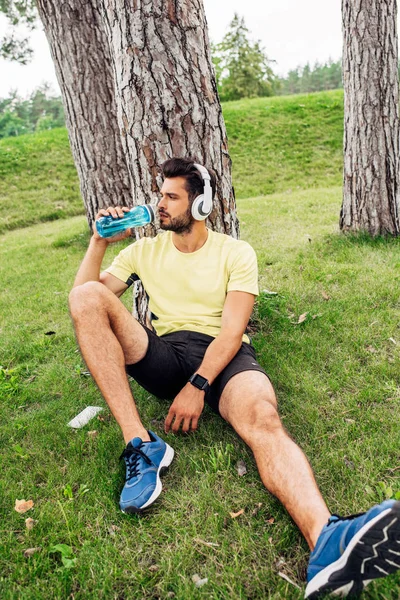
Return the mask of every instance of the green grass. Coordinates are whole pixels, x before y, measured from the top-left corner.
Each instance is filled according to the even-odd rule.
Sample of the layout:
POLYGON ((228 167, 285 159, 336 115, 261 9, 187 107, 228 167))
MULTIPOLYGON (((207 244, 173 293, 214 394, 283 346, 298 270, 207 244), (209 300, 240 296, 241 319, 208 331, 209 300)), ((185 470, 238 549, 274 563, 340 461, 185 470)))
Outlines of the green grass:
MULTIPOLYGON (((264 490, 249 451, 226 424, 206 409, 195 436, 167 436, 177 455, 164 481, 164 492, 147 516, 123 516, 116 505, 124 474, 117 458, 124 447, 120 432, 80 359, 67 311, 67 295, 87 243, 86 219, 80 216, 6 233, 0 237, 1 323, 0 415, 1 469, 0 498, 1 529, 0 554, 0 595, 2 600, 177 599, 302 599, 308 552, 304 541, 280 504, 264 490), (87 405, 103 406, 102 416, 76 432, 65 424, 87 405), (13 510, 16 498, 33 499, 35 507, 23 516, 13 510), (236 474, 235 462, 244 459, 249 471, 242 479, 236 474), (192 575, 208 578, 208 583, 196 590, 192 575), (25 528, 27 515, 38 521, 31 532, 25 528), (277 574, 282 571, 303 589, 299 590, 277 574), (52 550, 60 543, 71 548, 63 555, 52 550), (24 549, 40 547, 31 558, 24 558, 24 549), (233 520, 228 513, 245 508, 244 514, 233 520), (198 540, 219 544, 211 548, 198 540), (90 438, 89 430, 97 430, 98 436, 90 438)), ((254 315, 255 343, 260 361, 276 386, 282 419, 290 433, 307 453, 330 509, 344 513, 357 512, 399 491, 399 404, 400 400, 399 241, 338 235, 337 223, 341 199, 340 187, 279 194, 239 201, 238 207, 243 237, 255 246, 259 259, 261 288, 279 293, 275 296, 262 293, 254 315), (297 325, 299 315, 308 312, 306 322, 297 325)), ((160 434, 168 406, 133 385, 144 423, 160 434)), ((398 600, 399 575, 369 585, 362 599, 398 600)), ((119 249, 121 245, 111 248, 106 264, 119 249)), ((130 306, 130 294, 123 300, 130 306)))
POLYGON ((343 164, 343 90, 283 97, 263 98, 226 103, 223 107, 223 113, 228 133, 229 149, 233 162, 233 180, 237 198, 246 198, 290 190, 306 189, 312 187, 326 187, 341 185, 343 164))
POLYGON ((69 145, 67 133, 65 128, 0 140, 0 203, 1 207, 0 224, 0 234, 9 229, 13 229, 42 221, 48 221, 84 213, 83 203, 80 196, 78 178, 69 145))
MULTIPOLYGON (((228 134, 230 152, 233 162, 233 181, 237 198, 246 198, 278 192, 341 184, 342 173, 343 101, 343 90, 297 96, 266 98, 227 103, 222 106, 228 134)), ((0 140, 0 201, 2 208, 0 216, 0 232, 42 221, 46 221, 84 213, 83 203, 80 197, 77 174, 73 162, 65 128, 45 132, 0 140)))

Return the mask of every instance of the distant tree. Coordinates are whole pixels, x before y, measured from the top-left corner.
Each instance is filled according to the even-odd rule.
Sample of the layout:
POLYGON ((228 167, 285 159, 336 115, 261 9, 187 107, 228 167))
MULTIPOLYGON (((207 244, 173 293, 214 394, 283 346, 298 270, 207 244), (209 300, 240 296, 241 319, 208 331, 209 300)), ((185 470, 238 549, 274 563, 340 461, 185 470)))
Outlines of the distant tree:
POLYGON ((345 102, 344 169, 343 201, 340 217, 340 228, 345 231, 365 230, 374 236, 388 234, 396 235, 400 234, 399 169, 399 107, 397 16, 397 0, 342 0, 342 9, 344 44, 343 66, 345 102))
POLYGON ((212 53, 219 93, 222 101, 239 99, 245 97, 268 96, 273 95, 276 82, 276 78, 271 67, 271 63, 259 41, 253 42, 249 39, 249 31, 245 24, 244 18, 242 18, 236 12, 227 33, 221 42, 212 46, 212 53))
POLYGON ((0 57, 18 62, 21 64, 27 64, 31 58, 33 51, 29 44, 29 37, 21 37, 17 32, 18 25, 24 25, 30 30, 35 28, 37 17, 37 13, 35 0, 0 0, 0 13, 4 14, 8 21, 9 29, 7 35, 0 39, 0 57))
POLYGON ((282 95, 314 92, 341 88, 343 87, 341 61, 333 62, 330 58, 326 63, 322 63, 316 62, 312 68, 308 62, 304 67, 299 66, 295 69, 289 71, 286 77, 279 79, 279 84, 278 93, 282 95))
POLYGON ((63 107, 61 97, 53 95, 49 85, 44 84, 31 93, 29 97, 25 98, 20 97, 15 91, 11 92, 8 98, 0 99, 0 138, 30 133, 36 130, 47 129, 51 129, 55 127, 61 127, 65 125, 63 107))

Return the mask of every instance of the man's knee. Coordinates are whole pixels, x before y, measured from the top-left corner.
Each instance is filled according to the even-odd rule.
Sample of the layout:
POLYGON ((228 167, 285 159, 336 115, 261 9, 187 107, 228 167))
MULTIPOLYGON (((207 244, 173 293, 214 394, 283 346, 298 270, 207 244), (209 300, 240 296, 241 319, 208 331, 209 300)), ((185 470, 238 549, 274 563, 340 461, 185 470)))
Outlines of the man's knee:
POLYGON ((244 441, 251 446, 251 442, 266 435, 276 433, 283 429, 281 421, 278 414, 276 397, 272 386, 268 379, 259 372, 249 372, 247 378, 245 373, 237 375, 237 382, 233 377, 224 391, 220 404, 220 412, 224 419, 229 422, 244 441))
POLYGON ((254 399, 253 401, 249 401, 244 408, 242 416, 236 419, 232 424, 237 432, 243 440, 250 445, 260 439, 266 436, 275 434, 282 430, 282 424, 276 408, 268 402, 258 399, 254 399))
POLYGON ((81 314, 85 314, 89 310, 93 311, 97 306, 99 307, 103 305, 103 298, 106 287, 100 282, 90 281, 75 287, 71 291, 69 295, 69 305, 71 316, 74 318, 78 318, 81 314))

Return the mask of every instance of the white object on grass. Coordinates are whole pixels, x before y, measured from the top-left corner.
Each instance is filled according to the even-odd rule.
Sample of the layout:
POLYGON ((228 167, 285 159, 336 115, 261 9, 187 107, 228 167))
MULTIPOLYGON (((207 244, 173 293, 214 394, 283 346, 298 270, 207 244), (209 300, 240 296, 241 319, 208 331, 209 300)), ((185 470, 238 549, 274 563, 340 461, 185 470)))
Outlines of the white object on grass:
POLYGON ((75 429, 82 428, 103 409, 102 407, 88 406, 69 422, 67 425, 75 429))

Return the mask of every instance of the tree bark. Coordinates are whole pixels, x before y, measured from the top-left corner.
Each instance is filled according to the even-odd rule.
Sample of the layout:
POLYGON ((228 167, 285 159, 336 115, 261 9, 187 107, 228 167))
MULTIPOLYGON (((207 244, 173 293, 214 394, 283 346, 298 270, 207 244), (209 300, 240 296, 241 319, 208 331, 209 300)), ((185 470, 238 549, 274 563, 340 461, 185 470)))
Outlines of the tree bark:
POLYGON ((70 143, 80 182, 81 192, 86 209, 89 226, 91 226, 98 210, 111 205, 132 206, 131 183, 127 166, 118 123, 109 45, 97 4, 97 0, 37 0, 38 10, 45 29, 62 94, 70 143))
POLYGON ((102 0, 103 13, 111 48, 119 123, 124 137, 124 146, 134 186, 133 192, 135 203, 151 202, 162 184, 159 167, 164 160, 173 156, 190 156, 198 162, 215 170, 218 183, 213 212, 208 221, 213 229, 239 238, 239 230, 234 195, 231 183, 231 161, 228 153, 226 132, 217 91, 202 0, 134 0, 130 3, 123 0, 102 0))
POLYGON ((398 235, 400 231, 399 173, 398 56, 397 27, 397 0, 342 0, 343 40, 343 71, 345 102, 344 145, 344 174, 343 201, 340 218, 341 230, 364 230, 374 236, 387 234, 398 235))

